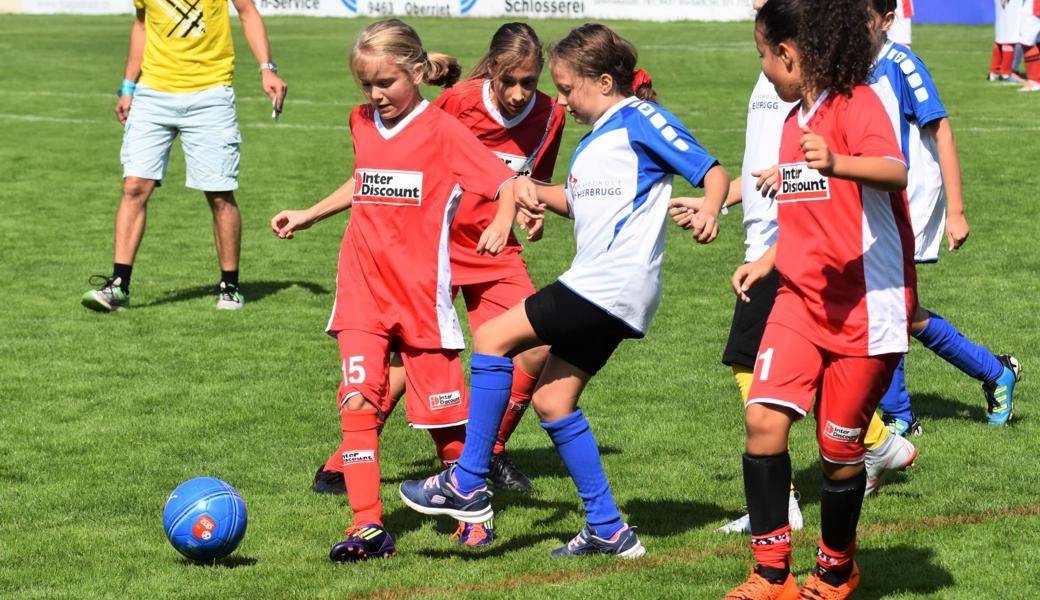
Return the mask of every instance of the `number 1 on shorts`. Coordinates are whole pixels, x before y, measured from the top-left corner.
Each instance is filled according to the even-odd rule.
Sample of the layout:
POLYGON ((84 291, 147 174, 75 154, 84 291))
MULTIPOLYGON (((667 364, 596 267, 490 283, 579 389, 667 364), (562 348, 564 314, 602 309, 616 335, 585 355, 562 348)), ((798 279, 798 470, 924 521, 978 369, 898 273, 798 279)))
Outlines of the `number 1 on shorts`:
POLYGON ((759 373, 759 377, 761 381, 766 381, 768 377, 774 350, 773 348, 769 348, 757 356, 758 360, 761 361, 761 367, 759 373))

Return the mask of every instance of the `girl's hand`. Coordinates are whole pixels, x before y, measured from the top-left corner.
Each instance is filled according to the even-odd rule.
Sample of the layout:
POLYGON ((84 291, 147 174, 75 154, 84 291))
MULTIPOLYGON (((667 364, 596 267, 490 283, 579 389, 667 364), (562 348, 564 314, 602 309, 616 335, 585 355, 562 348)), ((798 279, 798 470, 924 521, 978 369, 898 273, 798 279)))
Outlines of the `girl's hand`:
POLYGON ((800 142, 802 150, 807 162, 807 166, 818 171, 822 174, 829 177, 833 175, 834 171, 834 156, 829 149, 826 142, 822 136, 815 134, 807 125, 803 129, 803 135, 800 142))
POLYGON ((676 224, 685 229, 690 229, 692 226, 691 222, 695 214, 700 211, 703 204, 703 198, 699 197, 678 197, 670 199, 670 204, 669 214, 676 224))
POLYGON ((690 223, 690 227, 694 240, 702 244, 706 244, 711 242, 717 237, 719 230, 718 216, 703 210, 693 213, 690 223))
POLYGON ((306 210, 287 210, 279 213, 271 219, 271 227, 275 235, 282 239, 292 239, 295 232, 309 228, 314 222, 306 210))
POLYGON ((770 168, 758 171, 753 171, 751 175, 758 178, 756 182, 756 189, 761 193, 763 197, 775 197, 778 191, 778 169, 779 165, 775 165, 770 168))
POLYGON ((514 193, 515 201, 519 209, 532 216, 544 213, 546 205, 538 200, 537 187, 531 179, 525 176, 520 176, 515 179, 514 184, 514 193))
POLYGON ((756 261, 743 264, 736 269, 732 277, 732 284, 734 291, 740 300, 746 303, 752 301, 746 293, 752 285, 763 278, 768 275, 772 268, 771 266, 762 264, 761 261, 756 261))
POLYGON ((951 251, 959 249, 966 242, 970 233, 970 229, 963 212, 953 215, 947 215, 946 227, 946 231, 948 242, 948 249, 951 251))
POLYGON ((522 212, 518 212, 516 220, 520 230, 528 232, 526 237, 527 241, 534 242, 538 241, 543 238, 544 228, 544 216, 538 216, 534 217, 522 212))
POLYGON ((483 254, 486 252, 495 257, 505 247, 508 240, 512 225, 511 220, 503 224, 497 218, 485 229, 481 236, 476 249, 477 254, 483 254))

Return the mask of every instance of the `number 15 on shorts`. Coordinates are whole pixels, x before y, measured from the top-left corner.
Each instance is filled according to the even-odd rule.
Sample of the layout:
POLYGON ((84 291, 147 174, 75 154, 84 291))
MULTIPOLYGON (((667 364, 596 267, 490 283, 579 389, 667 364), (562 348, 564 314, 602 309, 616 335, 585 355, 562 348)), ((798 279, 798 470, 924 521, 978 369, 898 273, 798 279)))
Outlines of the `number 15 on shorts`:
POLYGON ((342 362, 342 371, 344 384, 360 384, 365 382, 366 376, 366 372, 362 364, 364 360, 364 356, 351 356, 342 362))

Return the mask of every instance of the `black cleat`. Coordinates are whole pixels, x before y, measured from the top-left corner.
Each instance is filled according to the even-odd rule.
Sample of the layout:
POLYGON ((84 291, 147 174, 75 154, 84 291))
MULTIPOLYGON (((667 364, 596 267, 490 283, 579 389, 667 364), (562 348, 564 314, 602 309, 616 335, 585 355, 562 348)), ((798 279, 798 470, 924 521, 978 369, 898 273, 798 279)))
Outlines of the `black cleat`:
POLYGON ((338 471, 327 471, 322 464, 318 469, 314 477, 312 491, 317 494, 342 496, 346 494, 346 486, 343 474, 338 471))
POLYGON ((529 493, 534 489, 529 479, 509 458, 505 451, 492 455, 488 480, 494 487, 524 493, 529 493))

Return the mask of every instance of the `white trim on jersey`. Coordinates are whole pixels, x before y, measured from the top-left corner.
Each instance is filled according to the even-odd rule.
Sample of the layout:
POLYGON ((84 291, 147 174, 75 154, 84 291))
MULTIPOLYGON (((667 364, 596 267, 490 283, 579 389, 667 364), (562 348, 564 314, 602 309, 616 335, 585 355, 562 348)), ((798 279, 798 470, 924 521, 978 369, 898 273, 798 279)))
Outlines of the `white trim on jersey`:
POLYGON ((901 238, 894 218, 891 194, 860 185, 863 211, 862 232, 863 270, 866 293, 865 299, 868 322, 868 355, 873 356, 890 353, 904 353, 908 351, 908 321, 904 261, 901 238))
POLYGON ((408 423, 409 427, 416 429, 426 430, 453 427, 461 425, 464 425, 468 423, 468 419, 466 419, 461 421, 453 423, 447 424, 439 424, 435 425, 419 424, 408 423))
POLYGON ((815 114, 818 109, 823 103, 829 95, 829 89, 825 89, 820 95, 811 107, 808 112, 804 112, 804 103, 800 108, 797 115, 797 121, 800 128, 804 128, 815 114))
POLYGON ((537 94, 533 94, 528 104, 520 114, 513 118, 507 120, 498 110, 495 106, 490 94, 490 90, 491 80, 485 80, 482 89, 482 95, 485 108, 490 116, 498 123, 507 129, 510 129, 520 124, 532 111, 537 101, 537 94))
POLYGON ((747 406, 753 404, 762 404, 779 405, 791 409, 803 417, 807 414, 805 410, 793 403, 773 398, 760 397, 760 398, 749 399, 744 406, 747 406))
POLYGON ((452 301, 451 266, 449 252, 451 227, 463 190, 457 183, 452 190, 450 197, 445 206, 445 210, 438 247, 438 270, 436 300, 436 309, 442 349, 463 349, 465 345, 460 323, 452 301))
POLYGON ((390 128, 384 126, 377 110, 373 110, 374 121, 378 132, 384 139, 388 140, 401 131, 412 121, 417 117, 431 104, 425 99, 394 126, 390 128))

